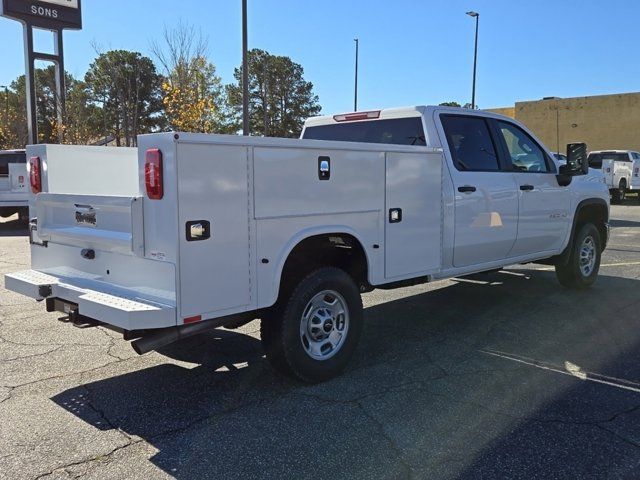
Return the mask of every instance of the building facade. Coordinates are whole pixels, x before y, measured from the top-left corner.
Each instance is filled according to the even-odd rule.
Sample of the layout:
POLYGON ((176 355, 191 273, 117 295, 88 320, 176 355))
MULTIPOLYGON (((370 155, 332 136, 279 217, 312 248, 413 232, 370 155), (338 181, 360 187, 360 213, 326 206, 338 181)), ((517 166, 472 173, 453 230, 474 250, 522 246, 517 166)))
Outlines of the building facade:
POLYGON ((514 107, 490 109, 490 111, 511 117, 525 124, 550 150, 564 152, 568 143, 577 142, 586 142, 589 150, 624 149, 640 151, 640 93, 620 94, 570 98, 547 98, 537 101, 517 102, 514 107))

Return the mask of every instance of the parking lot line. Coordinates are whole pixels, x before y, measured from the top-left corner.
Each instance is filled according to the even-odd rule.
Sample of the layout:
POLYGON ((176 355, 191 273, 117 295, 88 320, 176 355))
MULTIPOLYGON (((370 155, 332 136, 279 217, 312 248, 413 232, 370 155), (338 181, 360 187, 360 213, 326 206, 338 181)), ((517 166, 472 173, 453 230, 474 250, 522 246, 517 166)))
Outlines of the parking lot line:
POLYGON ((640 383, 596 373, 583 371, 580 367, 566 360, 563 366, 547 362, 540 361, 526 357, 521 356, 489 349, 479 350, 481 353, 509 360, 549 371, 571 376, 584 381, 589 381, 639 393, 640 393, 640 383))

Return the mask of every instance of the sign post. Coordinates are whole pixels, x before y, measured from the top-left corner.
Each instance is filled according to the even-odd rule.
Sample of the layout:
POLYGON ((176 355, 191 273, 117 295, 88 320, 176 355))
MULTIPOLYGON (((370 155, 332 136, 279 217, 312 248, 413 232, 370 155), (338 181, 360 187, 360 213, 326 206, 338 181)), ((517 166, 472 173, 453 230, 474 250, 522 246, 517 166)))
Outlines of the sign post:
POLYGON ((27 115, 29 143, 34 144, 38 142, 35 82, 35 60, 42 60, 52 62, 55 66, 56 88, 56 100, 59 136, 62 141, 65 101, 65 78, 63 44, 63 29, 74 29, 78 30, 82 28, 81 0, 2 0, 0 15, 23 23, 24 34, 26 95, 27 103, 27 115), (53 55, 34 51, 33 36, 33 28, 49 30, 55 35, 55 47, 53 55))

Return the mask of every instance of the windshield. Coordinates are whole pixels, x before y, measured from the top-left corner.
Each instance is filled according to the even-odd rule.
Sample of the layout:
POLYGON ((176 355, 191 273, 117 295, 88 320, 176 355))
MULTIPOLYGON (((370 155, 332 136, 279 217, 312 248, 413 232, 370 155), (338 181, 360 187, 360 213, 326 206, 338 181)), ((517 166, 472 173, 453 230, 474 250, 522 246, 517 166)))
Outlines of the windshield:
POLYGON ((413 117, 409 118, 387 119, 380 120, 343 123, 306 127, 302 138, 306 139, 342 141, 407 145, 416 145, 425 146, 426 142, 421 117, 413 117))

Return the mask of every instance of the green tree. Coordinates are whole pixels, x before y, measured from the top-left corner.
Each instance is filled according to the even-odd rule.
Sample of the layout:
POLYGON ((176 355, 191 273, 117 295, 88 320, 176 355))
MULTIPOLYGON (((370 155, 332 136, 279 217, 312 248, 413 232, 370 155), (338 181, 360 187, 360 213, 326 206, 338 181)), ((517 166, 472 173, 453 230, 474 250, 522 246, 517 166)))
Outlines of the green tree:
MULTIPOLYGON (((100 116, 98 107, 90 104, 84 83, 75 79, 69 74, 65 73, 65 102, 66 108, 60 124, 58 117, 58 101, 55 80, 55 70, 53 66, 42 69, 36 69, 34 73, 36 86, 36 114, 38 130, 38 142, 45 143, 59 143, 61 133, 65 143, 88 143, 96 138, 97 127, 100 116)), ((23 148, 28 142, 28 130, 26 110, 26 96, 25 79, 24 75, 14 80, 8 93, 8 104, 3 96, 4 111, 0 118, 3 140, 1 144, 5 148, 23 148)))
POLYGON ((105 136, 108 132, 114 136, 117 145, 136 146, 138 134, 153 132, 161 128, 163 123, 161 93, 162 78, 157 72, 152 60, 136 52, 121 50, 113 50, 99 55, 90 66, 85 78, 88 95, 94 105, 101 105, 103 109, 103 120, 106 127, 105 136))
MULTIPOLYGON (((305 80, 303 67, 285 56, 276 56, 258 48, 248 52, 250 125, 251 133, 265 136, 286 137, 298 137, 307 118, 318 114, 321 109, 317 97, 313 92, 313 84, 305 80)), ((242 120, 242 66, 234 70, 235 83, 227 86, 227 92, 229 108, 228 117, 228 128, 233 131, 241 130, 242 120)))
POLYGON ((452 101, 448 101, 450 102, 444 102, 439 104, 439 106, 454 107, 461 107, 461 106, 458 102, 452 101))
POLYGON ((10 89, 0 91, 0 149, 8 149, 23 148, 26 143, 27 138, 25 113, 20 107, 18 96, 13 87, 15 83, 14 81, 10 89))

